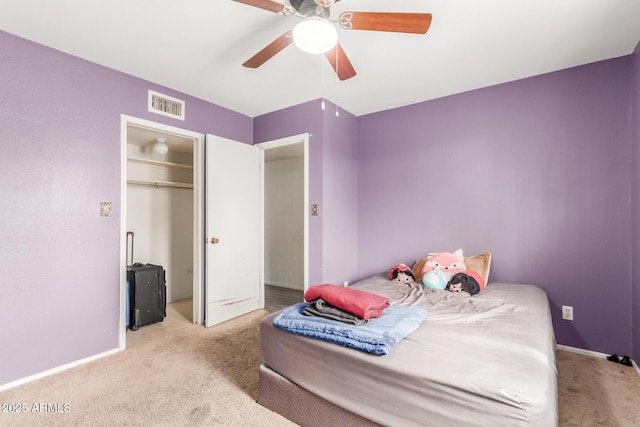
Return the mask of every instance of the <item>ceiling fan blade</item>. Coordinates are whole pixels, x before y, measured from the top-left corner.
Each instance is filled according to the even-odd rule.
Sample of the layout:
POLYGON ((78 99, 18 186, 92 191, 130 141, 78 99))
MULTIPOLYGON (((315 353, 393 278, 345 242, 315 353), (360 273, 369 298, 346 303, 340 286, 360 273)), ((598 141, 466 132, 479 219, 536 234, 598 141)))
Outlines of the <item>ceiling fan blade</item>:
POLYGON ((362 30, 425 34, 431 25, 432 17, 431 13, 396 13, 374 12, 345 12, 340 15, 339 20, 341 27, 345 29, 362 30))
POLYGON ((256 7, 277 13, 283 12, 285 8, 285 5, 271 0, 234 0, 234 1, 256 7))
POLYGON ((292 32, 291 30, 286 32, 272 42, 248 60, 242 64, 244 67, 251 68, 257 68, 259 67, 293 42, 292 32))
POLYGON ((337 43, 335 47, 329 51, 325 53, 326 58, 328 59, 340 80, 346 80, 355 76, 356 72, 353 66, 346 55, 340 43, 337 43))

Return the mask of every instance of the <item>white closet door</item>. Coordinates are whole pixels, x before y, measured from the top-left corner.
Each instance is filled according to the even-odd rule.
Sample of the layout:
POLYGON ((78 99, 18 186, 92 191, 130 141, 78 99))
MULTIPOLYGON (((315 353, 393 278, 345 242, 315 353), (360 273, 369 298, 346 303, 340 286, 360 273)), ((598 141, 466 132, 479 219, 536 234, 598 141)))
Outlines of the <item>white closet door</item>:
POLYGON ((206 251, 206 290, 205 323, 208 327, 260 308, 260 223, 261 219, 260 206, 260 149, 253 146, 207 134, 206 147, 206 251))

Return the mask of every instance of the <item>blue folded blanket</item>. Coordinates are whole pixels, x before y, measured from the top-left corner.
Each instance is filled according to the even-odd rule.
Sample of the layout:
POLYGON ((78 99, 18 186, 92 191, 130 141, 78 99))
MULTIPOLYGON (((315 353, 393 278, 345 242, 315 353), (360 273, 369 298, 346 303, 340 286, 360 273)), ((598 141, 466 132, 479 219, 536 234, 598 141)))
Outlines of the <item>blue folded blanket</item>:
POLYGON ((358 350, 378 355, 387 355, 394 345, 419 327, 426 314, 424 309, 412 307, 389 307, 384 310, 383 316, 370 319, 367 325, 357 326, 347 324, 333 320, 312 316, 308 316, 301 313, 310 303, 304 302, 287 308, 274 318, 273 325, 278 328, 292 333, 338 344, 358 350))

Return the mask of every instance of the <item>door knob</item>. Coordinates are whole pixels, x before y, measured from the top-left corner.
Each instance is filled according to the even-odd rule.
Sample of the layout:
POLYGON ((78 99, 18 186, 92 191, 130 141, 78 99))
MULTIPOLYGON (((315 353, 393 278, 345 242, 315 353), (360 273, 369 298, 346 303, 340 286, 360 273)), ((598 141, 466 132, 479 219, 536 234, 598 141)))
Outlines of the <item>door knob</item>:
POLYGON ((219 239, 218 238, 212 237, 210 240, 211 245, 212 244, 216 244, 219 243, 219 239))

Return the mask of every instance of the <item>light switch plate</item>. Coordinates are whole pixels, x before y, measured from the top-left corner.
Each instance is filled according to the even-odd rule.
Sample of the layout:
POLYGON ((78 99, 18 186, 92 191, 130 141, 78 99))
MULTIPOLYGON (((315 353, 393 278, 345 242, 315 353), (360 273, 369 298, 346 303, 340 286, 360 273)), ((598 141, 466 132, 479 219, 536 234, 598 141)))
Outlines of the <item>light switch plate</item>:
POLYGON ((113 216, 112 215, 112 202, 101 202, 100 212, 100 216, 109 217, 113 216))

